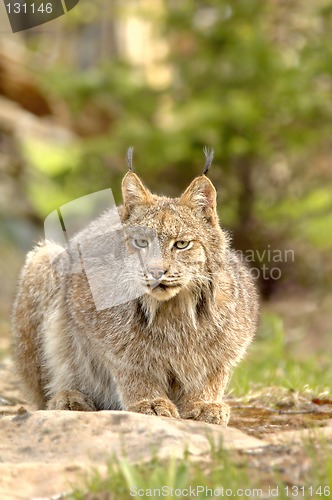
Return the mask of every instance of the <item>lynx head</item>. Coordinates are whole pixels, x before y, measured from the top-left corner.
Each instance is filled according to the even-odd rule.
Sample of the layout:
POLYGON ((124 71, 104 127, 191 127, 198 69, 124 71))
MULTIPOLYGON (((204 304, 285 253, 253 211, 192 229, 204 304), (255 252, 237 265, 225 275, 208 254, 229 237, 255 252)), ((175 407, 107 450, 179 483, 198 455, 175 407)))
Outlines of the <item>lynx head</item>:
POLYGON ((125 175, 122 184, 123 203, 122 212, 122 221, 128 235, 129 252, 139 252, 144 271, 142 278, 148 285, 148 293, 157 300, 162 301, 168 300, 185 290, 200 294, 203 288, 212 288, 215 274, 220 272, 228 244, 227 237, 220 228, 216 208, 216 191, 213 185, 205 175, 195 178, 182 195, 178 198, 169 198, 152 194, 142 183, 137 175, 131 171, 125 175), (156 251, 155 241, 158 242, 156 251))

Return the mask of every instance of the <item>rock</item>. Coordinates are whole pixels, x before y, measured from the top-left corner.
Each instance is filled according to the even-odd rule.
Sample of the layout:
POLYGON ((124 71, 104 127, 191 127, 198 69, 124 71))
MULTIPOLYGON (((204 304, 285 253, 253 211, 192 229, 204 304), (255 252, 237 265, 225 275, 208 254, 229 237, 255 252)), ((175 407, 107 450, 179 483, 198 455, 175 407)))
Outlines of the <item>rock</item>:
POLYGON ((156 454, 162 458, 183 456, 184 449, 188 449, 189 456, 195 457, 211 452, 211 439, 218 446, 222 445, 226 449, 242 449, 262 447, 266 445, 263 441, 253 438, 234 428, 222 428, 215 425, 189 421, 163 418, 118 411, 84 412, 56 411, 44 411, 28 412, 22 408, 13 416, 3 416, 0 420, 0 498, 11 499, 10 494, 14 494, 13 498, 31 499, 37 497, 49 497, 70 489, 69 484, 83 472, 92 467, 102 468, 114 456, 120 458, 126 456, 130 462, 140 462, 149 460, 156 454))
POLYGON ((160 457, 177 456, 181 457, 186 447, 190 455, 197 455, 211 451, 210 439, 213 439, 217 446, 221 444, 226 449, 244 449, 264 446, 265 442, 249 436, 234 428, 224 428, 211 424, 182 420, 162 418, 121 411, 80 412, 62 411, 37 411, 31 413, 23 409, 14 416, 3 416, 0 420, 0 440, 1 444, 0 459, 1 463, 58 463, 72 461, 79 461, 92 464, 106 461, 114 455, 118 457, 126 455, 130 461, 149 460, 157 450, 160 457))
MULTIPOLYGON (((63 498, 68 493, 72 491, 72 484, 79 484, 80 478, 87 475, 92 470, 85 464, 65 462, 60 464, 14 464, 0 464, 0 498, 3 500, 37 500, 45 499, 49 500, 53 497, 63 498)), ((106 473, 107 466, 95 466, 102 475, 106 473)))

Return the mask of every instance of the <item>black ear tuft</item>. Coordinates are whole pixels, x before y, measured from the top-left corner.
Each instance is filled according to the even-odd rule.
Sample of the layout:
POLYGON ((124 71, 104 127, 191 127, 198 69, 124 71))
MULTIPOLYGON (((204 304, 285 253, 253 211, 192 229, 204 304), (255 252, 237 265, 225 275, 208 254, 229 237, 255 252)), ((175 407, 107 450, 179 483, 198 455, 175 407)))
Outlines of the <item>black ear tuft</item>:
POLYGON ((128 168, 130 172, 134 172, 133 159, 133 153, 134 149, 133 146, 131 146, 128 148, 127 155, 127 160, 128 168))
POLYGON ((206 175, 212 163, 214 156, 214 150, 213 148, 209 148, 206 146, 204 146, 203 151, 206 158, 203 175, 206 175))

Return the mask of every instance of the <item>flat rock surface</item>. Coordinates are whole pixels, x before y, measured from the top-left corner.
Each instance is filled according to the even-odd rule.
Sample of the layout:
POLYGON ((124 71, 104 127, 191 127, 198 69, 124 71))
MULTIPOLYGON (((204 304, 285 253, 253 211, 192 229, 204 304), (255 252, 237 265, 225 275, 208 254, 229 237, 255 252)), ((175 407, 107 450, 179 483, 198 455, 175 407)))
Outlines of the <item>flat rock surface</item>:
POLYGON ((157 450, 159 457, 182 456, 185 449, 192 455, 197 455, 211 450, 210 438, 227 449, 243 449, 265 446, 263 441, 247 435, 238 429, 221 427, 211 424, 155 417, 120 411, 83 412, 63 411, 38 411, 30 413, 21 411, 16 416, 3 416, 0 420, 0 463, 59 463, 64 461, 77 460, 93 464, 105 461, 114 455, 120 457, 125 454, 131 461, 149 460, 157 450))
POLYGON ((56 494, 70 490, 70 484, 74 483, 92 467, 103 469, 108 460, 114 455, 119 458, 126 456, 128 460, 135 462, 149 460, 157 453, 159 457, 182 457, 185 449, 192 457, 207 454, 211 451, 211 440, 227 449, 256 449, 266 445, 263 441, 247 435, 241 431, 233 428, 223 428, 210 424, 148 416, 127 412, 113 411, 91 412, 45 411, 26 412, 21 409, 14 415, 0 417, 0 500, 18 499, 49 498, 56 494))
POLYGON ((70 483, 74 483, 91 468, 103 469, 108 460, 114 455, 119 458, 126 456, 128 460, 135 462, 149 460, 157 453, 159 457, 182 457, 184 450, 188 450, 190 456, 199 456, 211 452, 211 440, 227 449, 250 449, 265 446, 263 441, 247 435, 241 431, 233 428, 223 428, 209 424, 156 417, 118 411, 86 412, 56 411, 42 411, 28 412, 21 409, 14 415, 0 417, 0 500, 14 499, 49 498, 56 494, 70 490, 70 483))
MULTIPOLYGON (((91 467, 87 464, 76 462, 64 462, 57 464, 37 464, 32 463, 14 464, 0 464, 0 496, 1 500, 36 500, 56 498, 63 498, 65 494, 71 492, 73 484, 77 485, 79 480, 83 482, 86 475, 91 473, 91 467)), ((99 465, 94 467, 102 474, 105 474, 107 469, 106 465, 99 465)))

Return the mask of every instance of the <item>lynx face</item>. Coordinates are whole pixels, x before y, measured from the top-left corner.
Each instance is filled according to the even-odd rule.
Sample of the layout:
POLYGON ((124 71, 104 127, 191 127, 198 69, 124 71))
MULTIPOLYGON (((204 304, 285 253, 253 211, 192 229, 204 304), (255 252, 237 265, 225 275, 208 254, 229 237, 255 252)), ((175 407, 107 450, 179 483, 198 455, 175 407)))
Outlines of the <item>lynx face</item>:
POLYGON ((193 182, 180 198, 173 199, 152 195, 142 184, 136 175, 128 172, 123 182, 123 196, 124 202, 122 218, 127 236, 128 253, 138 253, 142 266, 142 274, 141 278, 147 286, 147 293, 156 299, 162 301, 168 300, 184 290, 189 290, 198 293, 202 286, 208 286, 211 279, 211 241, 223 242, 216 211, 216 195, 214 187, 208 179, 204 176, 197 178, 193 182))

